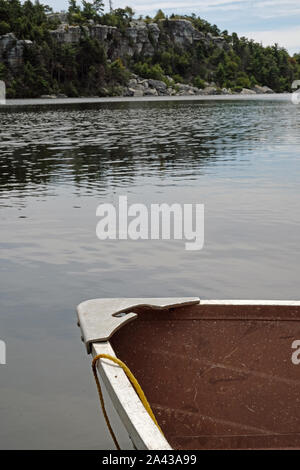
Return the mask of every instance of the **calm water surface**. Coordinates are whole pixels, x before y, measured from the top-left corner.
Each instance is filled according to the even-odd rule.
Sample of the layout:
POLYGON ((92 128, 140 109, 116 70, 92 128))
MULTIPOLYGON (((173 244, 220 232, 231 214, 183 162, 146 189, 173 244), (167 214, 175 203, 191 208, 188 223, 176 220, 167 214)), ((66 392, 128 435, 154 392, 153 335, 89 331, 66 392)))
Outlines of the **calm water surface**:
POLYGON ((113 448, 98 408, 98 399, 90 368, 90 357, 86 356, 76 324, 75 305, 84 300, 97 297, 198 296, 205 298, 299 299, 300 175, 300 108, 285 100, 269 99, 265 100, 225 100, 99 103, 80 103, 55 105, 3 107, 0 111, 0 338, 7 342, 7 366, 0 366, 0 448, 113 448), (128 203, 141 202, 146 204, 166 202, 205 203, 205 246, 201 252, 187 252, 182 241, 98 241, 96 234, 96 205, 106 202, 117 203, 119 195, 128 195, 128 203))

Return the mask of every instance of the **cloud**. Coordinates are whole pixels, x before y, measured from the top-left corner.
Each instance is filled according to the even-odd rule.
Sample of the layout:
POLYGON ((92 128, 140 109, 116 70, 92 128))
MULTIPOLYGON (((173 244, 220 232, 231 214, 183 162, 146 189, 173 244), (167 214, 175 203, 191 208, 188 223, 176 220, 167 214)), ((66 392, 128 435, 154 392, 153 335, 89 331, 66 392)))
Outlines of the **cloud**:
POLYGON ((278 43, 282 47, 284 47, 290 51, 291 53, 296 52, 300 52, 300 26, 286 29, 276 29, 272 30, 260 31, 245 32, 243 35, 248 38, 251 38, 258 42, 262 42, 262 44, 266 46, 271 45, 278 43))
MULTIPOLYGON (((135 0, 133 7, 137 12, 145 12, 154 11, 158 9, 174 11, 179 9, 187 11, 193 9, 197 12, 213 12, 239 10, 242 16, 249 14, 249 13, 254 16, 264 18, 273 18, 280 17, 283 15, 290 16, 300 12, 299 0, 222 0, 213 0, 208 2, 207 0, 188 0, 185 2, 182 0, 166 0, 160 3, 145 2, 145 0, 135 0)), ((128 0, 122 0, 120 1, 115 1, 114 3, 116 7, 123 7, 128 4, 128 0)))
MULTIPOLYGON (((138 12, 150 12, 158 10, 158 9, 174 11, 179 9, 183 12, 189 10, 194 9, 196 13, 201 12, 218 9, 226 10, 239 9, 243 8, 245 4, 252 3, 247 0, 215 0, 208 2, 205 0, 192 0, 188 1, 178 0, 170 1, 166 0, 163 2, 152 3, 141 1, 135 1, 133 9, 138 12)), ((118 7, 123 7, 128 4, 128 0, 122 0, 118 3, 118 7)))

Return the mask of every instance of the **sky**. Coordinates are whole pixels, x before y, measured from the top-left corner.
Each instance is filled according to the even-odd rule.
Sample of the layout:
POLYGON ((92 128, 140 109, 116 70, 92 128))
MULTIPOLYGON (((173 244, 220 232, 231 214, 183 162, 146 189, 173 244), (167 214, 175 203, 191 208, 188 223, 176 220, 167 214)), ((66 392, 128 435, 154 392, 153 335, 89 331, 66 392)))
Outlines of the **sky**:
MULTIPOLYGON (((137 16, 141 15, 154 15, 158 9, 161 9, 167 14, 175 13, 186 14, 194 13, 213 24, 215 24, 222 30, 227 30, 252 39, 265 45, 270 45, 277 43, 281 46, 286 48, 292 54, 296 52, 300 52, 300 0, 213 0, 209 1, 201 0, 164 0, 160 2, 157 0, 150 1, 144 0, 113 0, 113 8, 123 8, 128 5, 132 7, 137 16)), ((41 3, 45 3, 49 5, 56 11, 67 10, 68 6, 68 0, 41 0, 41 3)), ((106 5, 108 5, 108 0, 104 0, 106 5)))

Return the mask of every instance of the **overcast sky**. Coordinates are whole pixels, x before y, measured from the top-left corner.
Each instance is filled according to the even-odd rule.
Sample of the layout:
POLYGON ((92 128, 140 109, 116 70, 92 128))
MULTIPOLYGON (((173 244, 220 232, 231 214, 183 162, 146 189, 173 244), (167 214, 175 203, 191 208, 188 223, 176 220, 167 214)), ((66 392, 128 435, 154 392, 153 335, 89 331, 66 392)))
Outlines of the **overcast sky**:
MULTIPOLYGON (((113 8, 122 8, 127 5, 131 6, 137 15, 144 14, 153 15, 159 8, 168 14, 175 13, 188 14, 193 12, 213 24, 217 24, 222 31, 226 29, 230 32, 236 32, 241 35, 251 38, 266 45, 277 43, 282 46, 288 49, 290 53, 300 52, 300 0, 213 0, 209 1, 201 0, 168 0, 147 2, 147 0, 113 0, 113 8)), ((41 2, 50 5, 56 11, 64 10, 68 8, 68 0, 41 0, 41 2)), ((108 5, 108 0, 104 2, 108 5)))

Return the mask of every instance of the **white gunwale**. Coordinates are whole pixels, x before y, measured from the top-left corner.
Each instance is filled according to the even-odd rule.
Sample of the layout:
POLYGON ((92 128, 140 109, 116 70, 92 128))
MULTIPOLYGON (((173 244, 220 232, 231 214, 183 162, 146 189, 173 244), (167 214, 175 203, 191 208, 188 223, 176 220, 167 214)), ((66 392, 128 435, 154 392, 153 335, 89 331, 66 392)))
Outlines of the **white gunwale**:
MULTIPOLYGON (((141 450, 171 450, 171 447, 163 435, 157 427, 144 407, 126 375, 121 367, 107 359, 100 359, 97 363, 99 373, 115 408, 133 443, 136 449, 141 450)), ((93 357, 99 354, 107 354, 115 356, 114 350, 109 342, 103 342, 92 344, 92 353, 93 357)))
POLYGON ((265 306, 300 306, 300 301, 295 301, 287 300, 289 301, 277 300, 240 300, 234 299, 236 300, 202 300, 200 301, 200 305, 237 305, 246 306, 246 305, 253 306, 260 306, 258 305, 265 306))

